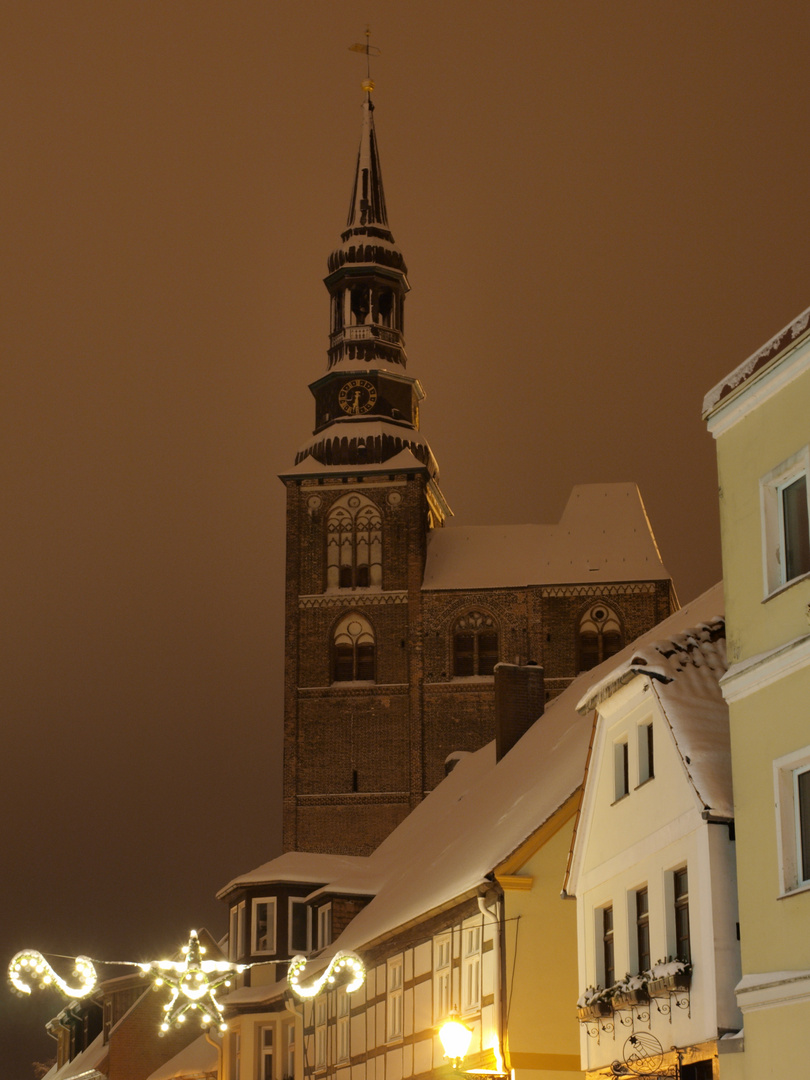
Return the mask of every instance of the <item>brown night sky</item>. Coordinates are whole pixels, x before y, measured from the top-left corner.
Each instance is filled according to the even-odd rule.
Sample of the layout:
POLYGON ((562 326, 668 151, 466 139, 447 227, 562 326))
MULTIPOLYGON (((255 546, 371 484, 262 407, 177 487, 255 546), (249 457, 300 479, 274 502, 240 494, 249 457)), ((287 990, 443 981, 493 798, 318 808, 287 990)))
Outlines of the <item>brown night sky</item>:
MULTIPOLYGON (((459 523, 556 522, 574 482, 636 480, 682 602, 720 578, 714 446, 699 417, 703 393, 808 305, 808 6, 796 2, 604 0, 329 2, 325 0, 4 0, 0 92, 2 554, 3 878, 0 961, 24 945, 62 953, 138 959, 185 940, 190 925, 225 931, 215 889, 278 852, 284 500, 279 480, 313 427, 310 383, 325 371, 328 318, 326 259, 344 224, 360 127, 362 59, 346 49, 370 23, 382 56, 374 65, 376 118, 391 226, 411 270, 406 332, 410 369, 428 391, 421 422, 442 467, 442 486, 459 523)), ((30 1080, 29 1061, 53 1052, 41 1021, 62 1006, 54 996, 21 1003, 0 988, 0 1039, 8 1080, 30 1080)))

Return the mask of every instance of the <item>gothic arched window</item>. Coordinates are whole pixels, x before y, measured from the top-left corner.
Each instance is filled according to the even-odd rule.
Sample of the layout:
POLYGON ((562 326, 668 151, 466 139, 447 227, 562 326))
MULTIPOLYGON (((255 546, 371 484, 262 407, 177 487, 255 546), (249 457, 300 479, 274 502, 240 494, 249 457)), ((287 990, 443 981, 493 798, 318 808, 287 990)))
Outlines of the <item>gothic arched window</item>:
POLYGON ((327 547, 327 588, 337 588, 380 587, 382 582, 381 565, 381 515, 376 505, 363 495, 351 493, 336 500, 329 512, 326 525, 327 547))
POLYGON ((333 641, 333 681, 373 681, 375 677, 375 638, 372 626, 363 616, 356 612, 352 612, 342 618, 335 627, 333 641))
POLYGON ((579 654, 578 671, 589 670, 620 651, 624 644, 624 636, 619 617, 613 609, 600 601, 592 605, 581 617, 579 628, 579 654))
POLYGON ((457 618, 453 628, 453 675, 457 677, 480 675, 488 676, 494 674, 494 668, 498 661, 498 630, 492 617, 478 610, 473 610, 457 618))

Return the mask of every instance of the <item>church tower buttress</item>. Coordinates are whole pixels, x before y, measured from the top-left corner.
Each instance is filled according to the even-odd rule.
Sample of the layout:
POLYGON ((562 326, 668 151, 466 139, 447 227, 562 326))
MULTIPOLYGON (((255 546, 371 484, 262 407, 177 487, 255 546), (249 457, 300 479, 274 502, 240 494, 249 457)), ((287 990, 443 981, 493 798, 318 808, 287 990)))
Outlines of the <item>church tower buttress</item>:
POLYGON ((449 510, 439 488, 437 463, 419 428, 419 406, 425 394, 418 381, 406 373, 404 306, 409 287, 405 262, 388 225, 374 122, 370 82, 366 83, 360 146, 346 228, 329 259, 325 282, 330 298, 330 331, 326 373, 309 386, 315 401, 315 430, 296 456, 294 468, 281 477, 287 489, 284 783, 284 849, 367 855, 425 795, 425 776, 422 686, 422 585, 429 530, 443 524, 449 510))

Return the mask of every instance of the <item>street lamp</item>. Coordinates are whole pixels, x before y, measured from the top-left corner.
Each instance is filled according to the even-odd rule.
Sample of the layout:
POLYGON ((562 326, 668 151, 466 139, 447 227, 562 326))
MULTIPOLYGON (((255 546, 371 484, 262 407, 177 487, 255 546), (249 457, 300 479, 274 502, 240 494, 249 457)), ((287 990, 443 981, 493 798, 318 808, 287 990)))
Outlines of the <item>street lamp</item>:
POLYGON ((472 1035, 472 1029, 466 1026, 460 1019, 458 1013, 454 1011, 442 1025, 439 1030, 439 1037, 445 1052, 445 1057, 449 1059, 454 1070, 458 1070, 463 1059, 466 1055, 472 1035))

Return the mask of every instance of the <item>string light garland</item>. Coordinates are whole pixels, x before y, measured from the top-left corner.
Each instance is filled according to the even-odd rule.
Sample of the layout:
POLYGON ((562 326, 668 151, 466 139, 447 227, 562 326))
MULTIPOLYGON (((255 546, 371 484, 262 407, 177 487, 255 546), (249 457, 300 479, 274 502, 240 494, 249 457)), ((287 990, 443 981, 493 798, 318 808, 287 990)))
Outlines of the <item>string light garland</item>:
POLYGON ((32 987, 26 979, 36 981, 41 989, 53 987, 72 998, 85 998, 98 986, 94 964, 105 963, 139 968, 142 977, 151 976, 155 991, 167 986, 171 991, 171 999, 163 1006, 164 1018, 160 1026, 160 1035, 165 1034, 173 1025, 181 1028, 190 1012, 198 1012, 201 1026, 206 1029, 215 1024, 221 1032, 227 1030, 222 1008, 215 993, 222 986, 230 988, 233 976, 254 965, 235 964, 228 961, 204 959, 205 947, 201 945, 196 931, 191 931, 188 944, 182 948, 183 958, 180 962, 166 959, 147 962, 121 961, 94 961, 85 956, 75 957, 73 974, 81 981, 78 987, 70 985, 57 974, 42 954, 35 950, 23 950, 14 955, 9 966, 9 981, 20 995, 31 995, 32 987))
POLYGON ((97 976, 93 962, 86 956, 75 957, 73 975, 80 981, 78 986, 72 986, 59 976, 41 953, 35 950, 22 950, 15 954, 9 965, 9 980, 20 995, 30 995, 33 987, 24 979, 29 978, 38 983, 39 988, 44 989, 53 986, 69 997, 82 998, 90 994, 97 984, 97 976))
POLYGON ((293 993, 300 998, 306 999, 315 997, 325 985, 328 987, 335 983, 337 976, 343 973, 350 973, 352 977, 345 987, 347 993, 352 993, 364 984, 366 974, 364 965, 356 954, 346 951, 338 951, 321 976, 305 987, 300 985, 300 979, 308 961, 303 955, 299 954, 292 959, 289 965, 287 978, 288 984, 293 993))

